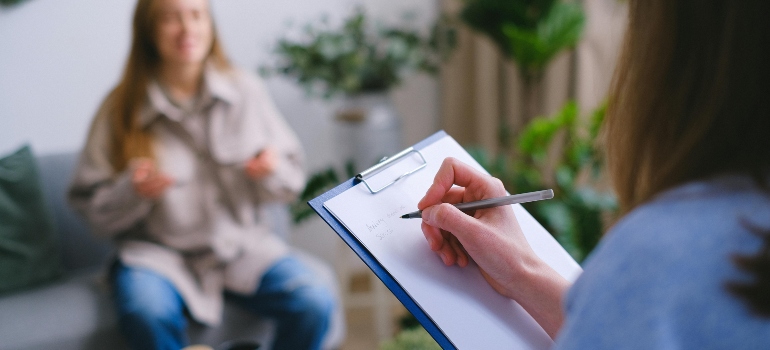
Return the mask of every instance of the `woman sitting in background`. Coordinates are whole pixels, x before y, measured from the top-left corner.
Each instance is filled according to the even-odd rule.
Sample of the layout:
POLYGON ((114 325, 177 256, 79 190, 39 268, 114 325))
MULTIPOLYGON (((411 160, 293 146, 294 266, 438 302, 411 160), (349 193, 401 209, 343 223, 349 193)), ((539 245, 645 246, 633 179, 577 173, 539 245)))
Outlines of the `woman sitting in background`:
POLYGON ((96 233, 115 240, 118 256, 110 275, 121 329, 133 349, 180 349, 186 345, 187 313, 196 321, 213 326, 221 321, 224 293, 247 309, 278 320, 274 349, 318 349, 327 329, 334 300, 306 266, 288 254, 286 243, 269 231, 266 221, 256 213, 264 202, 291 200, 304 184, 301 146, 271 101, 264 86, 255 77, 230 66, 220 46, 206 0, 139 0, 134 13, 132 46, 121 82, 106 98, 94 120, 71 187, 70 198, 72 205, 87 218, 96 233))

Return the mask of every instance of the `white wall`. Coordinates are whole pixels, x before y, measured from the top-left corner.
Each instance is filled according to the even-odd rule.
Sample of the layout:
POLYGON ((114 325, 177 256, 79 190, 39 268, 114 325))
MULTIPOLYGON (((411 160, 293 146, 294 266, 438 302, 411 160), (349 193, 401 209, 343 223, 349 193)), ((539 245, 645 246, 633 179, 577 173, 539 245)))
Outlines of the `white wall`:
MULTIPOLYGON (((31 0, 15 7, 0 9, 0 154, 6 154, 24 143, 30 143, 38 154, 78 150, 82 146, 91 119, 100 101, 117 81, 127 55, 130 37, 130 22, 135 0, 31 0)), ((236 64, 252 70, 269 60, 272 46, 278 38, 289 30, 288 23, 299 25, 328 14, 332 20, 341 18, 358 4, 363 4, 374 17, 393 21, 405 9, 415 10, 423 24, 436 17, 436 0, 286 0, 278 1, 256 0, 211 0, 219 31, 228 54, 236 64)), ((336 162, 331 127, 331 102, 307 99, 295 84, 283 78, 270 78, 268 85, 279 107, 301 138, 308 153, 309 169, 317 169, 336 162)), ((438 124, 437 85, 433 79, 418 75, 392 94, 403 119, 405 143, 412 143, 433 132, 438 124)))

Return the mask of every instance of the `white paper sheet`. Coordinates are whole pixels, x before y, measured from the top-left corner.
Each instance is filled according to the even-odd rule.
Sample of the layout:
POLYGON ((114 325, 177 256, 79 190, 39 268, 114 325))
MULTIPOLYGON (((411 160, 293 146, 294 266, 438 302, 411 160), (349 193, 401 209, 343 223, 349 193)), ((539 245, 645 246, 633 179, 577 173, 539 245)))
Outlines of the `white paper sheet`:
MULTIPOLYGON (((371 194, 362 182, 323 204, 364 246, 422 308, 458 349, 548 349, 552 343, 551 339, 529 314, 515 302, 496 293, 483 278, 474 264, 465 268, 445 266, 437 255, 430 250, 420 228, 421 219, 400 219, 401 215, 415 210, 418 202, 426 192, 443 160, 450 156, 483 170, 453 138, 446 136, 420 151, 429 163, 426 167, 377 194, 371 194)), ((579 266, 557 242, 519 205, 514 205, 514 210, 524 233, 535 252, 566 279, 573 281, 582 271, 579 266)), ((373 188, 386 183, 420 163, 419 155, 412 155, 371 178, 373 188)))

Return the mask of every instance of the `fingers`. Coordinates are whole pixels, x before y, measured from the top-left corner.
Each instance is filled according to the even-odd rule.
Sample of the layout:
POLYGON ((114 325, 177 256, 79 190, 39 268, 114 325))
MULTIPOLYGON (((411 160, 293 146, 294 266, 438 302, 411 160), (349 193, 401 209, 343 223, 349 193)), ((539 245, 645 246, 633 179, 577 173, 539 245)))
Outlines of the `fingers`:
POLYGON ((428 225, 424 220, 421 224, 422 231, 425 237, 428 242, 430 249, 434 251, 438 251, 444 244, 442 235, 439 228, 432 226, 428 225))
POLYGON ((154 162, 151 159, 143 158, 132 161, 131 166, 133 168, 132 183, 136 192, 141 196, 152 199, 160 197, 166 189, 174 183, 174 180, 170 177, 159 172, 154 162))
POLYGON ((260 163, 258 162, 257 158, 251 158, 247 163, 245 167, 245 170, 248 176, 254 179, 256 179, 260 177, 264 172, 264 170, 260 163))
POLYGON ((450 203, 454 204, 463 202, 465 194, 465 188, 461 187, 453 187, 442 197, 441 202, 446 203, 450 203))
POLYGON ((461 244, 454 235, 446 231, 441 230, 444 237, 445 243, 441 250, 441 254, 445 264, 449 266, 456 264, 461 267, 467 266, 468 262, 468 258, 466 253, 461 244))
POLYGON ((268 162, 274 160, 276 157, 276 151, 271 147, 266 147, 256 156, 268 162))
POLYGON ((142 195, 149 198, 156 198, 163 194, 166 189, 173 184, 173 180, 166 176, 162 175, 158 175, 137 185, 137 191, 142 195))
POLYGON ((423 221, 428 225, 451 232, 463 243, 465 236, 471 233, 484 230, 482 223, 476 219, 464 213, 451 204, 444 203, 423 209, 422 216, 423 221))
POLYGON ((469 165, 462 162, 454 158, 449 157, 444 160, 435 177, 433 183, 418 204, 418 209, 422 210, 428 207, 442 202, 442 200, 449 192, 453 190, 453 185, 457 185, 471 190, 475 200, 497 196, 505 195, 505 190, 500 181, 486 174, 480 172, 469 165))
POLYGON ((450 266, 456 264, 462 267, 467 266, 470 260, 468 254, 456 237, 449 232, 430 225, 427 222, 423 221, 421 225, 423 233, 429 245, 430 249, 438 253, 445 265, 450 266))
POLYGON ((450 191, 455 183, 455 164, 461 172, 463 169, 459 161, 451 157, 445 159, 442 163, 437 173, 434 178, 434 182, 429 188, 425 195, 418 204, 418 209, 422 210, 426 207, 440 203, 442 198, 450 191))
MULTIPOLYGON (((502 196, 506 194, 505 188, 500 180, 479 171, 471 166, 453 158, 446 158, 435 176, 434 181, 418 204, 418 209, 423 211, 422 216, 423 220, 422 229, 431 249, 439 254, 446 265, 452 265, 467 266, 471 259, 469 253, 480 254, 488 244, 495 244, 493 235, 488 234, 487 221, 492 220, 507 220, 499 215, 484 215, 475 217, 462 212, 452 205, 446 203, 457 203, 502 196)), ((500 210, 491 213, 499 214, 500 210)))
POLYGON ((130 166, 132 170, 133 168, 132 181, 135 183, 146 181, 155 171, 155 166, 152 160, 145 158, 140 158, 132 161, 130 166))
POLYGON ((272 168, 260 162, 255 158, 247 164, 245 170, 247 175, 253 179, 258 179, 263 178, 267 176, 272 173, 272 168))
POLYGON ((245 169, 248 176, 254 179, 259 179, 272 174, 277 166, 278 159, 274 150, 268 147, 264 149, 254 157, 247 162, 245 169))

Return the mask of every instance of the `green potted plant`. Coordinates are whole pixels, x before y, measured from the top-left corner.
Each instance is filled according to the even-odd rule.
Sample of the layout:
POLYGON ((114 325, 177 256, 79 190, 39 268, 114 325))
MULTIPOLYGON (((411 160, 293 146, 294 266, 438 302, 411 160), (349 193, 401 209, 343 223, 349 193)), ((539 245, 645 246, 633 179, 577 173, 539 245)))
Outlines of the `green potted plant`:
MULTIPOLYGON (((557 54, 576 45, 582 35, 585 24, 585 14, 579 3, 556 0, 466 0, 459 17, 473 29, 489 37, 498 47, 503 56, 515 62, 522 78, 521 101, 520 108, 522 119, 525 123, 543 111, 543 76, 548 65, 557 54)), ((502 144, 506 147, 514 146, 503 139, 502 144)))
POLYGON ((407 75, 421 72, 431 74, 437 72, 442 53, 447 52, 439 48, 439 36, 438 25, 429 33, 422 34, 406 17, 405 22, 395 27, 373 23, 359 7, 338 26, 332 26, 327 19, 305 26, 299 38, 285 38, 278 40, 275 52, 278 61, 270 67, 263 68, 263 72, 287 76, 302 85, 310 96, 329 98, 340 97, 335 115, 337 139, 342 150, 352 150, 350 155, 357 167, 368 167, 384 156, 391 155, 401 150, 401 122, 388 94, 394 87, 399 86, 407 75))
MULTIPOLYGON (((389 156, 401 150, 401 121, 389 97, 389 92, 401 84, 406 75, 418 73, 435 74, 438 70, 441 60, 447 56, 453 46, 454 38, 452 29, 441 19, 426 34, 413 27, 412 19, 405 16, 404 23, 395 27, 372 23, 362 8, 357 8, 338 25, 334 26, 326 19, 305 26, 299 36, 279 39, 275 49, 276 63, 260 68, 264 75, 281 75, 291 78, 303 87, 309 96, 329 99, 338 98, 335 116, 335 142, 341 143, 338 148, 349 151, 345 175, 350 175, 372 165, 385 156, 389 156)), ((298 203, 293 207, 295 220, 299 222, 311 214, 305 202, 343 179, 332 166, 312 175, 298 203)))
POLYGON ((579 262, 593 249, 603 231, 604 217, 615 210, 614 197, 596 189, 596 181, 602 165, 601 154, 592 146, 605 112, 601 107, 585 122, 578 115, 577 106, 573 103, 566 104, 562 110, 550 117, 534 117, 543 113, 543 79, 546 68, 556 55, 576 45, 582 35, 585 24, 585 15, 579 3, 556 0, 465 0, 459 16, 468 26, 490 38, 497 46, 504 57, 516 63, 522 81, 520 113, 525 126, 514 138, 512 129, 506 122, 501 123, 500 143, 502 150, 496 155, 477 149, 471 152, 483 166, 495 176, 501 178, 511 192, 527 192, 552 187, 557 195, 554 200, 524 205, 531 212, 579 262))
POLYGON ((603 154, 596 146, 596 141, 605 113, 606 105, 601 105, 589 117, 580 118, 576 103, 569 102, 553 116, 534 118, 520 134, 516 149, 518 156, 515 161, 503 154, 492 155, 480 149, 469 150, 475 159, 493 175, 501 179, 510 192, 528 192, 552 187, 556 195, 553 200, 530 203, 523 205, 560 243, 579 263, 595 248, 605 229, 605 222, 613 216, 617 209, 616 199, 610 192, 601 189, 600 179, 604 166, 603 154))
POLYGON ((400 84, 406 75, 416 72, 436 73, 440 59, 436 29, 429 35, 422 35, 418 30, 408 28, 408 23, 403 26, 391 27, 381 25, 373 26, 362 9, 358 8, 337 27, 330 26, 326 18, 318 24, 310 24, 305 27, 302 38, 297 40, 284 38, 279 40, 275 51, 279 61, 273 66, 265 69, 269 72, 279 73, 293 78, 305 88, 310 95, 329 97, 341 94, 347 96, 383 93, 400 84))

